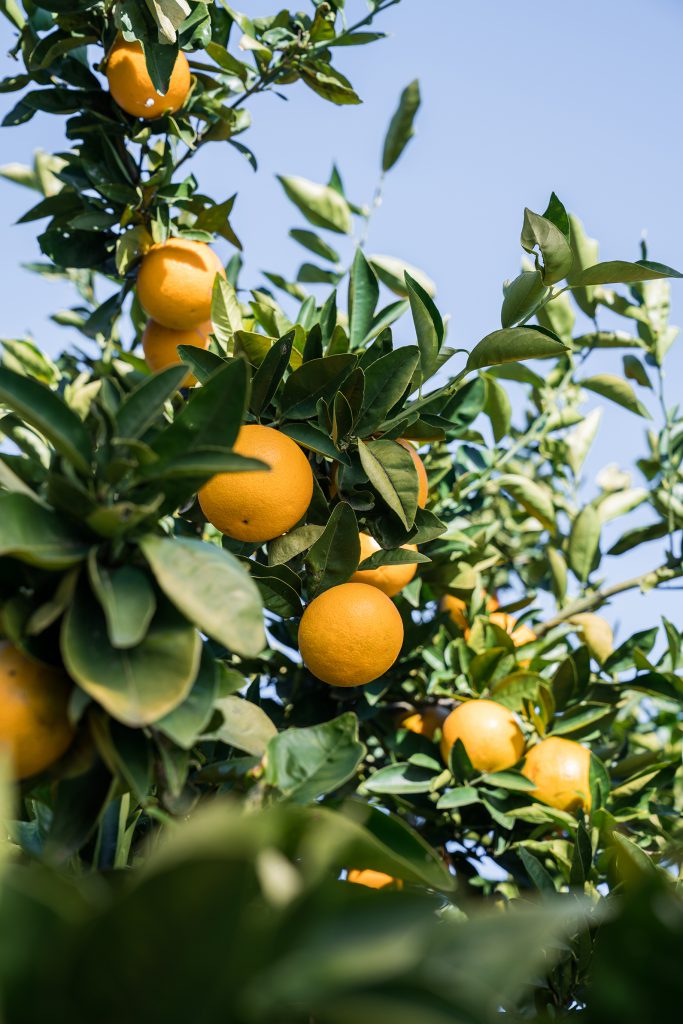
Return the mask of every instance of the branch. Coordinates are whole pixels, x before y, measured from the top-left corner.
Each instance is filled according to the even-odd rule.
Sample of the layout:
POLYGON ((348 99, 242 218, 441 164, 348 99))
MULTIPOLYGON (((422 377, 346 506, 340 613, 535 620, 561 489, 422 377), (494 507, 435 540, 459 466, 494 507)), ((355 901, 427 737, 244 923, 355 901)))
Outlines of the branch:
POLYGON ((592 594, 578 600, 564 609, 552 618, 533 628, 539 638, 545 635, 556 626, 571 619, 574 615, 592 611, 599 607, 612 597, 623 592, 633 589, 651 589, 665 582, 683 576, 683 567, 673 569, 668 566, 661 566, 655 570, 596 591, 592 594))

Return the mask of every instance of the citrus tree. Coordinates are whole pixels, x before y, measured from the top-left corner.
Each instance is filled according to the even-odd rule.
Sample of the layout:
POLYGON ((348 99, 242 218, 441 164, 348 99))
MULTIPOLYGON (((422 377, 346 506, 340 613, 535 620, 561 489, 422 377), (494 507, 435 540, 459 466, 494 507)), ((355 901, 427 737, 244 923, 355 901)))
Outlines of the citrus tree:
MULTIPOLYGON (((37 273, 72 280, 79 297, 55 319, 82 334, 84 343, 50 359, 30 338, 4 340, 0 373, 0 595, 2 619, 0 735, 19 789, 6 905, 23 919, 21 869, 61 886, 47 865, 81 874, 141 864, 148 843, 196 812, 200 823, 172 854, 199 876, 213 830, 246 923, 259 884, 281 929, 296 932, 301 962, 334 904, 351 933, 368 926, 368 950, 404 923, 421 930, 410 954, 410 999, 426 1020, 490 1020, 502 1005, 521 1018, 554 1019, 579 1011, 621 1021, 639 1006, 641 974, 630 976, 632 997, 617 1004, 610 995, 619 937, 651 917, 653 901, 671 901, 667 928, 681 909, 669 880, 681 861, 681 637, 675 622, 652 623, 616 644, 602 608, 624 590, 674 586, 681 568, 683 419, 664 394, 664 366, 677 331, 669 323, 669 267, 649 260, 600 262, 597 244, 553 192, 544 212, 523 211, 520 272, 506 283, 488 335, 465 351, 449 347, 433 281, 401 258, 369 253, 367 241, 383 181, 410 141, 421 97, 417 81, 405 86, 380 149, 379 184, 369 205, 353 202, 335 165, 327 184, 284 175, 278 180, 298 213, 291 235, 304 249, 301 266, 247 281, 230 217, 235 198, 204 196, 188 165, 199 147, 219 144, 256 163, 243 141, 250 97, 301 81, 330 103, 360 102, 336 63, 345 46, 376 43, 381 13, 398 0, 375 0, 354 20, 339 1, 251 20, 221 2, 8 2, 0 6, 15 28, 22 69, 2 86, 21 95, 3 123, 20 125, 39 111, 66 115, 67 149, 1 173, 40 194, 22 221, 46 221, 37 273), (582 413, 587 391, 652 422, 633 476, 613 467, 592 484, 581 475, 601 413, 582 413), (468 977, 467 943, 482 956, 500 927, 504 948, 486 976, 455 994, 440 978, 450 955, 468 977), (648 543, 652 566, 638 578, 605 578, 605 543, 614 557, 648 543), (197 806, 225 793, 255 814, 210 815, 197 806), (225 267, 209 244, 219 235, 237 250, 225 267), (591 371, 591 358, 608 350, 614 373, 591 371), (245 829, 243 846, 220 838, 227 827, 245 829), (633 527, 628 514, 647 508, 647 525, 633 527), (478 921, 478 904, 507 914, 478 921), (520 907, 539 898, 543 905, 526 920, 520 907), (432 975, 420 959, 435 942, 432 975)), ((276 961, 263 950, 237 978, 240 1020, 339 1020, 401 1009, 389 996, 396 961, 377 962, 374 997, 361 968, 345 976, 351 1003, 325 1007, 325 974, 259 996, 261 973, 276 961)), ((73 915, 51 920, 64 957, 122 945, 115 929, 141 930, 161 892, 148 877, 110 895, 116 929, 96 896, 70 889, 84 931, 65 939, 73 915)), ((22 970, 4 972, 12 1020, 21 1020, 22 970)), ((84 988, 82 1013, 94 1013, 84 988)))

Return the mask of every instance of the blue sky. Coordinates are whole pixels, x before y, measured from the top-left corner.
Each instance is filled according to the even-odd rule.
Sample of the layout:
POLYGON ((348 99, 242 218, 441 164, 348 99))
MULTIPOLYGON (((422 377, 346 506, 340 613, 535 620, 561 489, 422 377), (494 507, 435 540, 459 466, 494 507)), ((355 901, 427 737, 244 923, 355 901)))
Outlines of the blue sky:
MULTIPOLYGON (((288 228, 302 224, 273 177, 280 172, 326 181, 333 159, 339 163, 351 199, 368 202, 374 190, 384 129, 401 90, 414 76, 420 78, 423 100, 414 141, 387 179, 383 203, 373 221, 367 250, 400 256, 423 268, 437 282, 439 309, 451 314, 449 343, 468 348, 498 325, 502 281, 520 269, 519 233, 525 204, 541 212, 552 189, 583 220, 589 233, 601 241, 601 258, 636 259, 641 233, 646 230, 651 258, 682 268, 683 144, 679 123, 683 76, 680 47, 683 36, 683 6, 675 0, 561 0, 555 4, 511 3, 507 0, 405 0, 382 17, 381 26, 391 37, 369 47, 345 48, 336 61, 365 100, 361 107, 331 107, 300 84, 287 89, 288 103, 273 96, 258 97, 252 102, 253 127, 244 138, 260 159, 258 175, 227 145, 207 146, 191 165, 204 190, 220 201, 238 191, 233 224, 246 244, 246 284, 257 284, 259 268, 294 274, 304 252, 287 237, 288 228)), ((48 321, 49 313, 72 302, 70 290, 30 275, 17 264, 37 258, 36 225, 10 226, 32 202, 28 191, 0 181, 4 259, 0 281, 4 336, 19 336, 30 330, 41 345, 54 352, 76 338, 48 321)), ((644 422, 625 412, 609 408, 586 472, 590 478, 609 461, 628 466, 642 447, 644 422)), ((39 114, 29 125, 0 131, 0 162, 29 161, 35 148, 63 148, 63 120, 39 114)), ((607 613, 623 635, 666 614, 681 624, 679 592, 622 596, 607 613)), ((612 581, 654 564, 654 545, 606 567, 612 581)), ((669 402, 677 401, 683 366, 683 340, 673 349, 668 376, 669 402)), ((11 34, 3 21, 0 30, 0 72, 7 74, 15 66, 6 56, 11 34)), ((274 12, 277 3, 242 1, 239 8, 251 15, 274 12)), ((674 322, 681 313, 681 285, 673 284, 674 322)), ((596 364, 596 371, 620 371, 617 357, 596 364)), ((353 21, 365 8, 361 0, 346 0, 353 21)), ((5 94, 0 105, 8 109, 14 97, 5 94)))

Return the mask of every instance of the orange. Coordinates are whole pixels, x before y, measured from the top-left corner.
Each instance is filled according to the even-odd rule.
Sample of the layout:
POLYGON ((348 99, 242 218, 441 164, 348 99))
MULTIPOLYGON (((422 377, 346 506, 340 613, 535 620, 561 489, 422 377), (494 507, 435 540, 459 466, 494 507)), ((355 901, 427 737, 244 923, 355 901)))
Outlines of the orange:
POLYGON ((380 889, 393 887, 399 890, 403 888, 403 883, 400 879, 396 879, 386 873, 370 869, 361 870, 357 869, 352 869, 347 872, 347 882, 358 884, 375 889, 380 889))
POLYGON ((211 478, 199 491, 199 503, 207 519, 225 535, 244 542, 263 542, 281 535, 291 529, 306 513, 313 494, 313 476, 310 464, 299 446, 290 438, 271 427, 253 424, 242 427, 234 447, 235 452, 246 457, 258 459, 270 466, 270 470, 249 471, 219 474, 211 478))
POLYGON ((448 763, 450 752, 457 739, 461 740, 474 769, 484 772, 495 772, 510 768, 520 760, 524 751, 525 740, 517 719, 513 712, 494 701, 483 699, 474 699, 461 704, 451 713, 443 724, 441 750, 444 761, 448 763))
MULTIPOLYGON (((414 578, 418 563, 404 563, 406 564, 388 565, 369 570, 357 570, 351 577, 351 582, 364 583, 376 587, 390 597, 397 595, 414 578)), ((381 550, 381 546, 367 533, 360 533, 360 558, 361 562, 376 552, 381 550)), ((404 550, 417 551, 417 545, 403 545, 404 550)))
POLYGON ((111 94, 115 102, 130 115, 146 119, 155 119, 166 113, 173 113, 182 107, 190 90, 191 80, 189 65, 184 53, 178 53, 166 94, 162 95, 156 91, 147 70, 143 49, 139 42, 127 42, 121 36, 114 45, 108 59, 106 73, 111 94))
POLYGON ((149 316, 165 327, 177 330, 184 330, 196 327, 210 320, 213 285, 217 273, 225 278, 225 271, 217 255, 206 243, 184 238, 170 238, 166 242, 153 245, 142 259, 137 280, 137 289, 140 302, 149 316))
POLYGON ((7 642, 0 644, 0 744, 9 754, 15 778, 23 779, 41 772, 62 756, 72 741, 74 731, 67 717, 67 706, 71 687, 66 676, 58 670, 29 658, 7 642))
POLYGON ((299 648, 304 662, 311 673, 330 685, 348 687, 366 684, 380 677, 393 665, 401 650, 404 634, 403 624, 400 614, 390 598, 376 588, 366 584, 349 582, 331 588, 312 600, 306 609, 300 623, 298 636, 299 648))
MULTIPOLYGON (((194 328, 178 331, 166 327, 154 320, 149 320, 142 336, 142 346, 145 360, 151 371, 155 373, 168 367, 182 362, 177 350, 180 345, 193 346, 204 349, 208 347, 212 326, 210 320, 194 328)), ((196 377, 189 371, 181 382, 180 387, 190 387, 197 383, 196 377)))
POLYGON ((500 627, 508 633, 512 640, 515 647, 519 647, 536 640, 536 634, 525 623, 517 627, 517 620, 510 614, 496 611, 489 615, 489 621, 500 627))
POLYGON ((397 726, 432 740, 437 730, 442 729, 445 720, 449 714, 448 709, 437 705, 433 705, 403 713, 398 717, 397 726))
POLYGON ((526 757, 523 774, 533 782, 536 787, 533 794, 537 799, 550 806, 563 811, 572 811, 582 807, 589 811, 591 806, 590 781, 590 750, 579 743, 559 737, 551 736, 531 748, 526 757))
MULTIPOLYGON (((442 610, 449 612, 452 621, 462 630, 468 632, 468 621, 467 614, 468 606, 465 601, 455 596, 447 594, 442 598, 441 605, 442 610)), ((486 602, 486 610, 490 613, 496 611, 499 606, 498 600, 493 596, 488 596, 486 602)))
POLYGON ((418 476, 419 485, 418 496, 418 506, 424 509, 428 497, 429 487, 427 474, 422 460, 416 451, 414 446, 410 441, 403 439, 398 439, 396 442, 409 452, 414 463, 418 476))

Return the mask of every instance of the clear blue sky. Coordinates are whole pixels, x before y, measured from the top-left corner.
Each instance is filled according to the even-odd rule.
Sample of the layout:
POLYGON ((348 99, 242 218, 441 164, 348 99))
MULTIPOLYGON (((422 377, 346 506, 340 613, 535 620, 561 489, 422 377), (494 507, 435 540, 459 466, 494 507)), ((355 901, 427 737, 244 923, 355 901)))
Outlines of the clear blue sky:
MULTIPOLYGON (((204 191, 221 200, 238 191, 233 225, 246 244, 246 283, 257 284, 259 268, 294 274, 303 251, 287 237, 288 228, 302 223, 274 179, 276 172, 326 180, 333 159, 338 162, 352 200, 365 203, 373 195, 384 128, 404 84, 418 76, 424 97, 415 140, 387 180, 384 203, 373 221, 368 251, 398 255, 423 268, 437 282, 439 309, 452 314, 449 343, 467 348, 499 324, 501 282, 519 271, 521 217, 525 204, 541 212, 552 189, 602 243, 601 258, 636 259, 640 234, 646 230, 652 258, 683 269, 683 140, 681 130, 683 7, 677 0, 565 0, 552 4, 511 3, 507 0, 405 0, 383 17, 381 26, 391 37, 372 46, 339 50, 338 64, 366 101, 361 107, 333 108, 301 85, 287 89, 287 104, 273 96, 258 97, 251 105, 254 124, 245 140, 259 157, 258 175, 227 145, 207 146, 192 165, 204 191)), ((69 290, 24 272, 17 264, 37 258, 36 225, 10 226, 32 202, 28 191, 1 181, 3 237, 2 335, 16 337, 28 331, 51 352, 77 338, 47 320, 50 312, 73 301, 69 290)), ((610 407, 586 471, 592 476, 609 461, 627 466, 642 448, 643 420, 610 407)), ((0 162, 29 161, 35 148, 64 148, 62 119, 39 114, 29 125, 0 131, 0 162)), ((666 614, 681 625, 681 593, 622 596, 608 613, 623 635, 666 614)), ((654 551, 647 547, 618 564, 605 563, 611 580, 632 574, 652 564, 654 551)), ((683 340, 674 349, 668 376, 669 402, 678 401, 683 367, 683 340)), ((4 75, 15 67, 5 54, 11 35, 3 20, 0 30, 0 69, 4 75)), ((274 12, 275 0, 242 1, 239 8, 252 15, 274 12)), ((674 285, 674 321, 683 314, 681 285, 674 285)), ((361 0, 346 0, 351 18, 365 9, 361 0)), ((595 368, 620 370, 617 356, 595 368)), ((4 95, 0 107, 8 109, 15 98, 4 95)))

